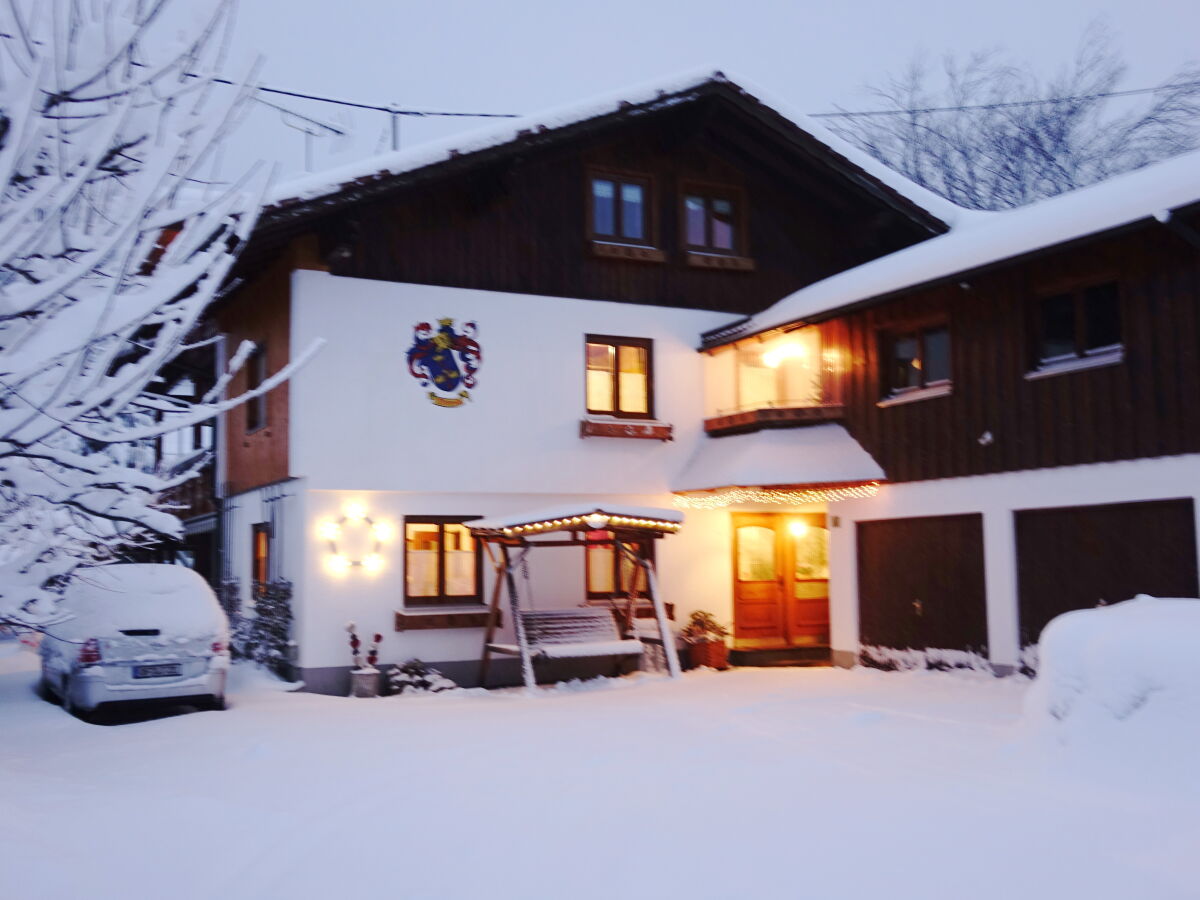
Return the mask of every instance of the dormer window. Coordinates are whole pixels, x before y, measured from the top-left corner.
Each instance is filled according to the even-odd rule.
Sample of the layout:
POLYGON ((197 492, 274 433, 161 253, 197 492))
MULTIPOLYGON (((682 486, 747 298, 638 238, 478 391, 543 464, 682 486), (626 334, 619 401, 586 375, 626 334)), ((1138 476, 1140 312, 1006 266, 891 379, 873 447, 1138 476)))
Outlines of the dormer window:
POLYGON ((599 240, 640 244, 650 244, 648 180, 626 176, 592 175, 591 180, 591 231, 594 239, 599 240))
POLYGON ((688 264, 694 267, 715 269, 749 271, 754 269, 754 264, 747 254, 746 219, 745 201, 740 190, 731 187, 703 186, 684 184, 681 191, 681 238, 686 251, 688 264))

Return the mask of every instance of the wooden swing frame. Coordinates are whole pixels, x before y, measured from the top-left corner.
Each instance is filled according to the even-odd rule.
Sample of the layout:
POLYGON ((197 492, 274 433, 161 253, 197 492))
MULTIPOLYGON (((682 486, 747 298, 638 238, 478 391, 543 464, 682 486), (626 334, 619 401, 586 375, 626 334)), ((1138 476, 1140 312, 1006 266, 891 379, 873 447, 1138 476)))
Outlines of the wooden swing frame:
POLYGON ((658 635, 649 641, 661 644, 670 678, 680 678, 681 671, 677 650, 658 588, 654 564, 646 552, 649 542, 679 529, 678 523, 595 511, 524 525, 498 527, 470 527, 473 538, 481 542, 495 574, 481 654, 480 683, 485 688, 492 654, 520 656, 523 683, 528 690, 536 687, 534 660, 541 658, 582 658, 642 654, 645 640, 637 635, 635 621, 639 601, 649 600, 656 620, 658 635), (626 601, 620 624, 616 615, 622 613, 615 596, 608 607, 586 605, 566 609, 544 610, 522 609, 515 571, 527 565, 528 556, 534 548, 564 547, 587 548, 613 545, 617 553, 645 573, 645 592, 635 589, 637 578, 632 576, 624 592, 626 601), (502 591, 507 594, 516 640, 516 645, 495 643, 502 591), (588 531, 607 530, 613 536, 599 540, 587 538, 588 531), (603 635, 601 612, 608 617, 613 634, 603 635), (546 538, 540 536, 556 533, 568 537, 546 538), (539 635, 546 634, 546 645, 539 645, 539 635), (597 524, 595 517, 604 517, 604 524, 597 524), (530 540, 529 534, 537 534, 541 539, 530 540))

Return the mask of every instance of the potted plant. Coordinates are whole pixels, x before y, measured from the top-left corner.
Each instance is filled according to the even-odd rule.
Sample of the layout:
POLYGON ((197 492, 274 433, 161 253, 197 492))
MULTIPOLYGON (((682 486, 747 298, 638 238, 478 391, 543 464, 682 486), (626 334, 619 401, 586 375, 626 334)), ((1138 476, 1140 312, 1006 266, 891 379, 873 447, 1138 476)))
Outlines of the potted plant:
POLYGON ((730 632, 707 611, 693 611, 688 623, 682 630, 680 634, 687 646, 691 667, 705 666, 721 670, 728 668, 728 649, 724 641, 730 632))
POLYGON ((352 688, 351 697, 379 697, 380 681, 380 671, 374 666, 378 660, 379 645, 382 640, 382 635, 377 633, 373 637, 373 641, 365 656, 361 653, 361 642, 357 635, 355 623, 350 621, 345 628, 350 635, 349 642, 352 652, 354 667, 351 671, 352 688))

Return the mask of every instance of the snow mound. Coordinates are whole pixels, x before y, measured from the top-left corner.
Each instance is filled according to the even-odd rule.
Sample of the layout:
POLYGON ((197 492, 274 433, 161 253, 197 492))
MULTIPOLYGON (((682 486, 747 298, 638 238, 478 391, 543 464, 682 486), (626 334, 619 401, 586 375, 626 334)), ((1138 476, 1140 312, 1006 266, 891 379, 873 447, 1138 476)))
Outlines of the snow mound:
POLYGON ((1155 598, 1143 595, 1111 606, 1069 612, 1052 620, 1042 633, 1039 646, 1040 670, 1025 700, 1025 721, 1032 729, 1065 739, 1106 740, 1119 732, 1158 744, 1179 742, 1189 735, 1200 736, 1200 600, 1155 598))

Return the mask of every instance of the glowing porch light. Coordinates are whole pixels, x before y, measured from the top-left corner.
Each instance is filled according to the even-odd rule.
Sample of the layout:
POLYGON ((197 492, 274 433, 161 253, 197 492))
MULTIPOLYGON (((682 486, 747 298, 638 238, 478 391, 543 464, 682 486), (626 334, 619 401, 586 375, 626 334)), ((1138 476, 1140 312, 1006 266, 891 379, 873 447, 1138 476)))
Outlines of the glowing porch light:
POLYGON ((376 540, 380 542, 387 542, 393 538, 395 531, 392 525, 387 522, 377 522, 372 525, 372 532, 376 540))
POLYGON ((341 531, 339 523, 333 520, 326 520, 319 525, 318 530, 319 535, 323 540, 335 541, 339 538, 341 531))
POLYGON ((377 573, 383 568, 384 562, 383 557, 377 553, 370 553, 362 560, 362 565, 365 571, 371 574, 377 573))
POLYGON ((764 365, 770 368, 777 368, 784 360, 805 355, 806 349, 802 344, 795 342, 786 342, 764 352, 762 358, 764 365))
POLYGON ((345 575, 351 567, 351 562, 347 557, 341 554, 336 553, 331 555, 327 558, 326 565, 329 572, 335 575, 345 575))
POLYGON ((366 518, 366 510, 364 505, 359 502, 353 502, 346 505, 345 510, 345 518, 350 521, 360 521, 366 518))
POLYGON ((795 538, 802 538, 807 534, 809 527, 805 522, 799 520, 790 521, 788 528, 791 535, 795 538))

